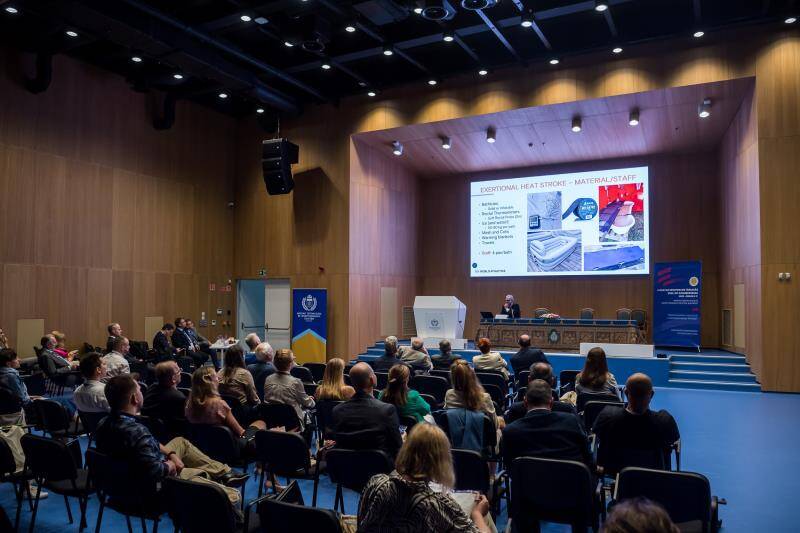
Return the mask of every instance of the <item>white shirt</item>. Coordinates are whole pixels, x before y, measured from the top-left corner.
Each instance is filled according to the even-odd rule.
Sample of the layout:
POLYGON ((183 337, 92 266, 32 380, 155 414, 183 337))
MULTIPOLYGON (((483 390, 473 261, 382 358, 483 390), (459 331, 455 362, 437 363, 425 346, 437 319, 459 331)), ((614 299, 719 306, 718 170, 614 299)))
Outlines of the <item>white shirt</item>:
POLYGON ((124 374, 130 374, 130 365, 123 355, 115 351, 113 351, 102 357, 105 363, 106 363, 107 369, 106 381, 112 377, 124 374))
POLYGON ((110 407, 104 393, 105 384, 95 380, 86 380, 83 384, 75 389, 73 396, 73 400, 79 411, 95 413, 98 412, 110 412, 110 407))

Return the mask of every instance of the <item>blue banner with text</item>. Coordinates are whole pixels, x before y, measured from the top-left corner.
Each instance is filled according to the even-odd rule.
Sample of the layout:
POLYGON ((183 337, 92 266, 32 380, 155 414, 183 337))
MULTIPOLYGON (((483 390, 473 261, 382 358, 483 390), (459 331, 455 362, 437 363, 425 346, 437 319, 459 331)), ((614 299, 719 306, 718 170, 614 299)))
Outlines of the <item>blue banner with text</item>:
POLYGON ((700 261, 656 263, 654 270, 653 324, 653 342, 655 345, 700 348, 701 275, 702 266, 700 261))
POLYGON ((326 358, 327 330, 327 289, 316 289, 300 288, 293 290, 292 333, 292 349, 299 362, 325 362, 326 358))

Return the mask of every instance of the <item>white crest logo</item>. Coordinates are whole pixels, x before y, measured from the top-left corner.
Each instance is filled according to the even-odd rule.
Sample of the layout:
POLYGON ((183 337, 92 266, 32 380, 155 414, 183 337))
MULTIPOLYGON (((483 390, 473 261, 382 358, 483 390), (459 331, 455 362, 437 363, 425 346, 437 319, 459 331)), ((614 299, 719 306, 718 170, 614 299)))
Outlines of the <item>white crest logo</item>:
POLYGON ((310 312, 314 311, 317 306, 317 299, 310 294, 302 299, 302 306, 305 311, 310 312))

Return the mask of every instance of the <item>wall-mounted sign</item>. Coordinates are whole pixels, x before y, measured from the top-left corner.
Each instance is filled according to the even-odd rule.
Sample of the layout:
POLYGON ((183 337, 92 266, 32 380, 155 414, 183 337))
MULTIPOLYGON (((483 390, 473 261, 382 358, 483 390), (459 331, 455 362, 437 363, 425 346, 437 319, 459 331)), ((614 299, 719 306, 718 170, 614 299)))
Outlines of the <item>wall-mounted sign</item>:
POLYGON ((216 320, 212 320, 211 323, 212 326, 216 326, 217 325, 217 321, 216 320))
POLYGON ((212 292, 216 291, 216 287, 215 283, 209 283, 208 291, 212 292))
POLYGON ((217 308, 216 310, 216 314, 219 316, 221 316, 223 313, 223 309, 221 308, 217 308))

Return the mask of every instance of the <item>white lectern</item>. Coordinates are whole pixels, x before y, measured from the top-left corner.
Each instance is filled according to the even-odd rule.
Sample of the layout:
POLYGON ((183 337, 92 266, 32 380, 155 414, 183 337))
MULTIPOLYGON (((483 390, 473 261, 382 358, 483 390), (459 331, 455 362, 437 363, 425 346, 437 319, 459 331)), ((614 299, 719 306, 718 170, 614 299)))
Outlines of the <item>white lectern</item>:
POLYGON ((423 339, 426 348, 438 348, 439 340, 446 339, 451 342, 453 349, 465 349, 467 340, 463 338, 464 326, 466 315, 466 306, 454 296, 416 296, 414 304, 414 316, 416 325, 417 335, 423 339))

